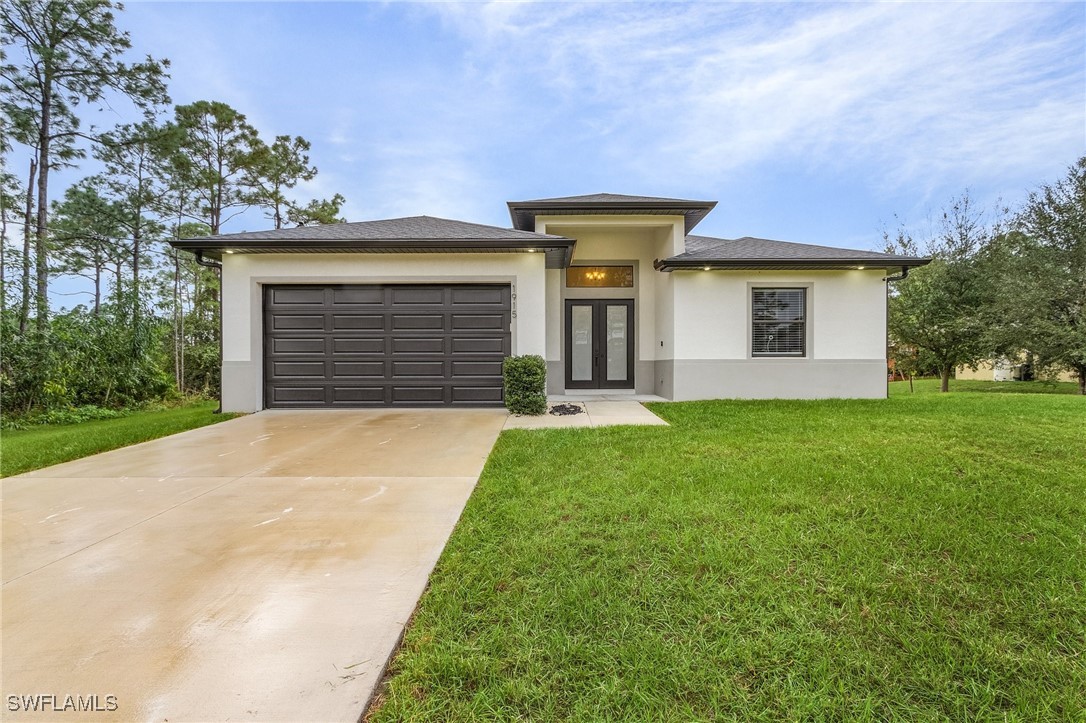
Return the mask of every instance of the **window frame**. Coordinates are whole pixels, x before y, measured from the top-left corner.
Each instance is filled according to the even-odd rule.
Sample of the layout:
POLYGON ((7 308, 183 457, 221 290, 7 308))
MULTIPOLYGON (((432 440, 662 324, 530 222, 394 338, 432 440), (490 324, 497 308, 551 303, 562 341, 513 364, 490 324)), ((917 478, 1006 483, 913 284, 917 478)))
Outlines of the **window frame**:
POLYGON ((778 283, 760 281, 747 283, 747 346, 748 358, 762 360, 803 360, 811 358, 813 337, 812 328, 813 283, 782 282, 778 283), (755 330, 760 322, 755 319, 755 291, 803 291, 803 319, 799 323, 803 324, 802 343, 802 352, 759 352, 755 350, 755 330))

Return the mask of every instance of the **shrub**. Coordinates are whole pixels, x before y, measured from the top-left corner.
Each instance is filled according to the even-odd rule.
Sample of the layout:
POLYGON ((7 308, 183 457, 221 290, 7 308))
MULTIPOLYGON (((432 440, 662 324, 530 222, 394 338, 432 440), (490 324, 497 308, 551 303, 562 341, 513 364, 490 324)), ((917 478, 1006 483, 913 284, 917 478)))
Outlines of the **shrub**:
POLYGON ((503 361, 505 404, 508 410, 515 414, 540 415, 546 412, 546 396, 545 392, 546 374, 546 365, 544 359, 539 355, 510 356, 503 361))

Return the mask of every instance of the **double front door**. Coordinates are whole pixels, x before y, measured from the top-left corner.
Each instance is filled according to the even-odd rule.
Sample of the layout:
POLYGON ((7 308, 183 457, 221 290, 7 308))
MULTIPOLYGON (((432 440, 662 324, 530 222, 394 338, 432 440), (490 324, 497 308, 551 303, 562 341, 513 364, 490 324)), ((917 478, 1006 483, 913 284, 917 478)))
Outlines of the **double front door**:
POLYGON ((566 331, 565 366, 567 388, 634 388, 634 300, 622 299, 566 300, 565 327, 566 331))

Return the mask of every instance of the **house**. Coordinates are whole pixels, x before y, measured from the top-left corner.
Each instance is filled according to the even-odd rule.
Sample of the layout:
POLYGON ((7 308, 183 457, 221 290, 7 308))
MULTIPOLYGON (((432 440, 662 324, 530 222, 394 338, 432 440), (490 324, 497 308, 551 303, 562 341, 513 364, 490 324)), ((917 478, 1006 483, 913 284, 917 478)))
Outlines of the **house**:
POLYGON ((221 262, 223 325, 222 405, 226 411, 253 411, 265 408, 470 405, 485 406, 502 404, 501 361, 507 355, 539 354, 546 359, 548 393, 651 393, 667 399, 882 397, 886 395, 886 297, 888 278, 928 262, 924 259, 755 238, 713 238, 692 233, 716 202, 607 194, 508 202, 512 229, 425 216, 232 234, 175 241, 205 263, 221 262))
MULTIPOLYGON (((974 367, 963 365, 955 368, 955 378, 959 380, 1006 381, 1019 381, 1032 379, 1034 372, 1031 365, 1026 362, 1026 356, 1023 351, 1019 359, 1013 360, 1004 357, 982 360, 974 367)), ((1078 382, 1077 377, 1074 372, 1064 369, 1049 370, 1043 377, 1049 381, 1064 382, 1078 382)))

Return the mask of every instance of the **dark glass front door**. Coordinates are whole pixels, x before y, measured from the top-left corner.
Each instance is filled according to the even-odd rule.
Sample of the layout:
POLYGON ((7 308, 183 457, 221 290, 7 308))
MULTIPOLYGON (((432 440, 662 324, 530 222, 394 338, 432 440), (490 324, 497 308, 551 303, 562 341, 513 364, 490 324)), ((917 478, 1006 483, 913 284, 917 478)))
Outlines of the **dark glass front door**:
POLYGON ((565 367, 567 388, 633 388, 634 348, 634 329, 633 300, 567 300, 565 322, 566 332, 565 367))

